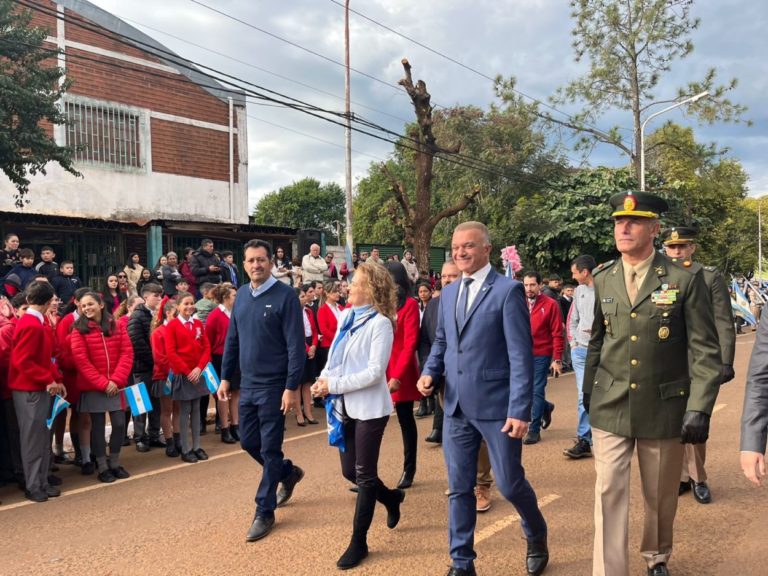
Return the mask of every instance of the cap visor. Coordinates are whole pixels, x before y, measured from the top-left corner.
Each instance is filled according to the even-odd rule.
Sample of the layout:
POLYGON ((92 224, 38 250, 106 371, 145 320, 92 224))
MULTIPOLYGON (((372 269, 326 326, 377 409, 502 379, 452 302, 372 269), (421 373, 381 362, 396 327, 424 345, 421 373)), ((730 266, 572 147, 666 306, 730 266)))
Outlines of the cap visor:
POLYGON ((659 214, 647 211, 629 211, 621 210, 613 213, 610 217, 629 216, 633 217, 652 218, 659 218, 659 214))

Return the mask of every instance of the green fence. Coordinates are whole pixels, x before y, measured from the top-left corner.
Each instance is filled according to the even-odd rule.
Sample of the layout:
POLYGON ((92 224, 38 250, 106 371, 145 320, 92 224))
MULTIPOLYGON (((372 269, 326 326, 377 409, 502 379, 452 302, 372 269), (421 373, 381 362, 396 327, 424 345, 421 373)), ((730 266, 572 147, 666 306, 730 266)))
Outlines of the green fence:
MULTIPOLYGON (((405 250, 402 246, 394 245, 389 245, 357 244, 357 253, 366 252, 370 253, 373 247, 379 248, 380 257, 385 261, 388 256, 396 254, 402 259, 403 254, 405 250)), ((444 248, 436 247, 431 247, 429 254, 429 266, 430 270, 434 270, 439 273, 446 258, 446 252, 444 248)))

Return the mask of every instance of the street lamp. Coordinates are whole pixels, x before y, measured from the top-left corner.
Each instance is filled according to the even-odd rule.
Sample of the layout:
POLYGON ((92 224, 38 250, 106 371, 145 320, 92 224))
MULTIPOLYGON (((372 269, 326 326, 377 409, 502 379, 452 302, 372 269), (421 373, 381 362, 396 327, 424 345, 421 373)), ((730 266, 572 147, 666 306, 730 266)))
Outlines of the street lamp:
POLYGON ((646 124, 651 120, 660 115, 688 103, 693 103, 704 97, 709 95, 709 91, 705 91, 694 96, 687 98, 657 112, 652 114, 642 122, 640 132, 640 190, 645 192, 645 163, 644 140, 644 132, 646 124))

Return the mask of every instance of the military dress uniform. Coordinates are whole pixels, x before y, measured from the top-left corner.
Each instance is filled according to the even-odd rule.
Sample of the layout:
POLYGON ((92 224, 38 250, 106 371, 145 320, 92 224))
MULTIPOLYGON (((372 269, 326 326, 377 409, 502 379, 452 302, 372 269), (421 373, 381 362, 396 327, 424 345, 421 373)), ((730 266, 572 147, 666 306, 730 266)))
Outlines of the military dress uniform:
MULTIPOLYGON (((680 260, 672 258, 673 262, 680 262, 683 266, 701 274, 711 302, 721 354, 722 368, 722 384, 734 379, 733 365, 735 355, 736 337, 734 320, 728 287, 722 274, 713 266, 704 266, 689 259, 680 260)), ((707 475, 705 467, 706 455, 706 443, 692 445, 686 444, 679 491, 680 495, 692 489, 697 501, 703 504, 711 502, 711 493, 707 484, 707 475)), ((695 243, 697 230, 691 227, 673 227, 662 232, 662 239, 665 246, 695 243)))
MULTIPOLYGON (((583 388, 592 426, 596 472, 595 531, 593 574, 597 576, 629 576, 628 541, 628 517, 631 458, 637 448, 645 507, 645 518, 641 550, 650 574, 667 574, 666 565, 672 550, 673 530, 683 453, 681 434, 685 414, 690 411, 710 415, 716 399, 720 378, 721 360, 708 297, 701 275, 671 261, 659 253, 652 252, 649 258, 633 267, 627 266, 621 259, 600 266, 594 271, 595 315, 586 363, 583 388)), ((628 193, 612 196, 613 217, 657 218, 667 208, 664 199, 645 193, 628 193)))

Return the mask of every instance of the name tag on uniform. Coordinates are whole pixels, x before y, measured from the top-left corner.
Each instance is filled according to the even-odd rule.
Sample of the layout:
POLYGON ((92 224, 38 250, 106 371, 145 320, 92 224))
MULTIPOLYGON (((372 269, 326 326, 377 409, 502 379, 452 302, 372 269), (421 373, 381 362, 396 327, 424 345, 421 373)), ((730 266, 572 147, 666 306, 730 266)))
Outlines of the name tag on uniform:
POLYGON ((611 297, 606 297, 608 298, 603 298, 601 299, 602 303, 604 303, 608 304, 613 302, 613 298, 611 297))
POLYGON ((675 304, 679 290, 666 289, 668 290, 659 290, 652 293, 651 298, 652 302, 658 306, 675 304))

